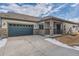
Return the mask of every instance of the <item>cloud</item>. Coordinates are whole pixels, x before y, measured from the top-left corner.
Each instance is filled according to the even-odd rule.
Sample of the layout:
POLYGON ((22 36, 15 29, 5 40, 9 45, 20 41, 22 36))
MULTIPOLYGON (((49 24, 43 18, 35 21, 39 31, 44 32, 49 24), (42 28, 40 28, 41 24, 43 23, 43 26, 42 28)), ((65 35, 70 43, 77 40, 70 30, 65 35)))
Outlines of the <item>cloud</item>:
POLYGON ((0 6, 1 9, 0 10, 4 10, 4 14, 5 12, 6 11, 14 11, 18 12, 20 9, 20 7, 18 5, 14 4, 9 4, 8 6, 2 5, 4 6, 0 6))
MULTIPOLYGON (((11 11, 12 12, 24 14, 30 15, 38 17, 43 17, 48 16, 53 13, 56 12, 57 12, 62 8, 66 6, 66 4, 61 5, 55 8, 52 7, 56 6, 54 4, 46 3, 37 3, 37 4, 33 6, 34 5, 26 5, 26 4, 21 6, 17 4, 13 3, 9 3, 8 6, 3 6, 5 5, 1 6, 0 7, 1 8, 5 9, 3 11, 6 10, 4 11, 9 12, 11 11)), ((2 12, 2 11, 1 11, 1 12, 2 12)))
POLYGON ((47 13, 47 12, 51 10, 53 5, 49 4, 39 4, 41 3, 34 5, 36 6, 28 5, 24 5, 20 6, 16 4, 10 3, 12 4, 10 4, 7 6, 0 6, 0 8, 6 9, 6 10, 15 12, 16 13, 26 14, 39 17, 39 16, 43 16, 42 15, 47 13))
POLYGON ((62 8, 66 6, 66 4, 62 4, 64 5, 60 5, 59 7, 55 8, 47 13, 48 14, 46 14, 42 16, 47 16, 51 14, 52 13, 57 12, 62 8))
POLYGON ((70 7, 69 12, 66 13, 66 17, 69 18, 78 18, 79 16, 79 12, 78 14, 79 10, 79 6, 77 5, 74 6, 76 7, 70 7))
POLYGON ((72 18, 74 19, 69 19, 69 21, 73 21, 79 23, 79 18, 72 18))
POLYGON ((29 9, 28 14, 38 16, 43 16, 41 15, 45 14, 52 9, 53 5, 52 6, 49 4, 38 4, 35 6, 29 6, 31 5, 27 6, 28 5, 24 6, 26 5, 22 6, 25 7, 28 11, 29 9))
POLYGON ((71 7, 75 7, 75 6, 79 5, 79 3, 74 3, 76 4, 72 4, 71 7))
POLYGON ((7 13, 9 11, 7 10, 2 9, 1 11, 0 9, 0 13, 7 13))

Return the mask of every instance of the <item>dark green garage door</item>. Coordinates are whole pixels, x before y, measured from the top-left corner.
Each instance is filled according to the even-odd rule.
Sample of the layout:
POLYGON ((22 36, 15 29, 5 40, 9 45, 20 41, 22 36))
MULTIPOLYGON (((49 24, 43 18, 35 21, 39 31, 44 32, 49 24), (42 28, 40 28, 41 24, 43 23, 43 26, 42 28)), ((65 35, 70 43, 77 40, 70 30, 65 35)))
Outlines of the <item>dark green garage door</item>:
POLYGON ((17 36, 28 35, 32 35, 33 33, 33 25, 29 25, 17 24, 8 24, 8 35, 11 36, 17 36))

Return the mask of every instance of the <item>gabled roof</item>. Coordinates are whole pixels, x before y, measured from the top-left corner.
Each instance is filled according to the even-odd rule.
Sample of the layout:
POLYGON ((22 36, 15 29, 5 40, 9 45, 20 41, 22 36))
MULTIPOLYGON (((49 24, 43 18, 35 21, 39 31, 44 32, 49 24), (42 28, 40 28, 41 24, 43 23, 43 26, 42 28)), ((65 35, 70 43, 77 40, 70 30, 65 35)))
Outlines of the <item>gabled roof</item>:
POLYGON ((35 22, 39 21, 39 18, 33 16, 21 14, 15 13, 0 13, 0 17, 4 18, 15 19, 20 20, 31 21, 35 22))

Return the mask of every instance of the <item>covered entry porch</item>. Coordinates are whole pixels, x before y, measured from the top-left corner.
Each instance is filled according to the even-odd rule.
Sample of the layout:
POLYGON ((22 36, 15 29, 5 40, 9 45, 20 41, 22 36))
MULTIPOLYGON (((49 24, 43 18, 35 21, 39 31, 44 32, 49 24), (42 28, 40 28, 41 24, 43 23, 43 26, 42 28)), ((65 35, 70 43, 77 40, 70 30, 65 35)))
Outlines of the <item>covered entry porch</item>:
POLYGON ((60 36, 63 34, 63 23, 61 22, 55 22, 51 20, 52 21, 46 22, 45 21, 45 25, 47 25, 46 29, 47 28, 46 30, 45 28, 45 36, 51 37, 55 37, 60 36))
POLYGON ((48 21, 45 21, 41 23, 39 23, 39 29, 38 30, 39 34, 41 34, 45 36, 59 36, 63 34, 63 23, 60 21, 46 20, 48 21), (40 26, 40 24, 41 24, 41 25, 40 26))

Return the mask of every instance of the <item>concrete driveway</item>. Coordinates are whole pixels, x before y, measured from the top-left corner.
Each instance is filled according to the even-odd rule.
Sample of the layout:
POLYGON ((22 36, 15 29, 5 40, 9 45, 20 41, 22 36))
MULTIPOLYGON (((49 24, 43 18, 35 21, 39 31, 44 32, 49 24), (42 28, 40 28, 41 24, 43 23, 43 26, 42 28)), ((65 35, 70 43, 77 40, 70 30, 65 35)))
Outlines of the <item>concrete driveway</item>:
POLYGON ((8 40, 7 45, 6 43, 5 47, 0 48, 0 55, 4 56, 2 55, 7 56, 58 56, 56 55, 61 56, 66 56, 69 55, 67 56, 72 55, 70 56, 74 55, 72 56, 79 55, 79 51, 69 49, 60 47, 50 43, 50 42, 44 40, 45 38, 45 37, 38 35, 33 35, 31 36, 25 36, 13 37, 9 37, 8 40))

